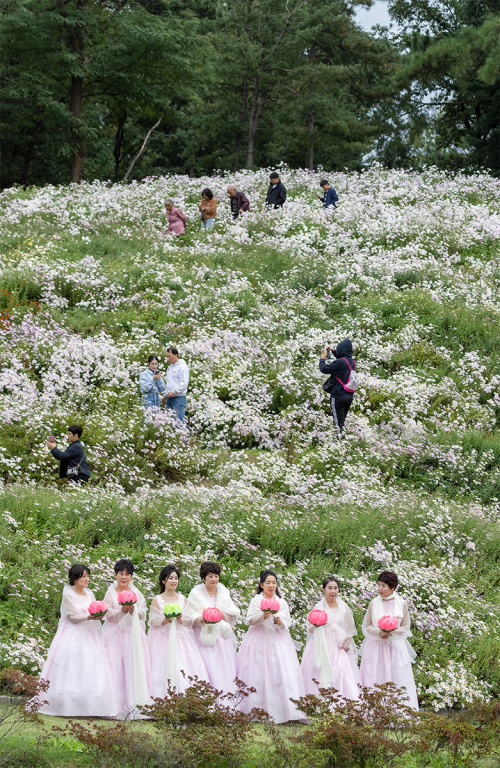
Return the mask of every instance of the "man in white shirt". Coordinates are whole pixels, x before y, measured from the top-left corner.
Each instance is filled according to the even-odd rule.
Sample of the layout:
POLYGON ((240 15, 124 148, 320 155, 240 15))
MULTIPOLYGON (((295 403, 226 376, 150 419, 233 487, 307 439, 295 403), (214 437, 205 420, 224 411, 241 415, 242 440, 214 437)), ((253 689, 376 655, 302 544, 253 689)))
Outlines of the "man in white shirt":
POLYGON ((172 409, 183 424, 185 420, 185 410, 187 403, 186 397, 189 381, 189 370, 186 362, 178 357, 178 350, 174 347, 168 347, 166 354, 168 363, 166 389, 167 393, 166 398, 166 409, 172 409))

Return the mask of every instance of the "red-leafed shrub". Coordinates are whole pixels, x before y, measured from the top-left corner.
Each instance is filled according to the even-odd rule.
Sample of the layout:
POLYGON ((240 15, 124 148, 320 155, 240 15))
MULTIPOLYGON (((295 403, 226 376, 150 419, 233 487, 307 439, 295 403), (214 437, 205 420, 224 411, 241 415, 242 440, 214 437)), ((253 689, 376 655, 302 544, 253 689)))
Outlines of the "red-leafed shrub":
POLYGON ((38 719, 38 711, 44 702, 44 694, 49 686, 48 682, 13 668, 0 669, 0 694, 6 696, 13 697, 12 701, 0 702, 0 765, 14 764, 14 760, 29 756, 39 751, 42 745, 41 739, 34 739, 29 746, 19 745, 17 740, 29 723, 34 724, 38 719))

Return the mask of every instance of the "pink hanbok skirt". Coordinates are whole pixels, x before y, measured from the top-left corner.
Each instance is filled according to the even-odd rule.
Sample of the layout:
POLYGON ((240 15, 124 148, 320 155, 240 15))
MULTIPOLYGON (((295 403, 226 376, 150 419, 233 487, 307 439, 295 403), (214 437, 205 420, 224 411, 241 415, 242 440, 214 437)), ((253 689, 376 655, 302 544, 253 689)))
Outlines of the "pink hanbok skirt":
POLYGON ((48 692, 40 694, 40 699, 47 701, 40 709, 40 713, 46 715, 69 717, 115 717, 118 713, 119 709, 115 693, 115 686, 109 659, 96 622, 88 622, 86 626, 79 624, 72 624, 68 619, 58 630, 49 650, 49 656, 42 669, 41 678, 50 681, 48 692))
MULTIPOLYGON (((335 677, 335 682, 333 686, 343 698, 355 700, 359 698, 359 686, 361 682, 359 670, 357 666, 357 656, 351 648, 348 653, 338 646, 336 640, 331 641, 327 634, 327 641, 330 661, 335 677)), ((320 669, 314 665, 314 637, 307 645, 303 655, 301 666, 306 694, 318 695, 318 686, 314 683, 314 679, 320 682, 320 669)))
POLYGON ((384 640, 373 637, 367 637, 363 650, 360 671, 363 686, 372 687, 376 684, 383 684, 387 682, 392 682, 400 688, 404 687, 409 698, 406 704, 418 711, 418 701, 410 657, 407 651, 405 640, 396 638, 384 640))
POLYGON ((194 629, 195 640, 200 653, 206 668, 209 680, 212 686, 217 689, 226 692, 235 692, 236 689, 234 681, 236 674, 236 650, 232 637, 224 638, 221 634, 213 646, 204 646, 200 641, 200 629, 196 626, 194 629))
MULTIPOLYGON (((132 631, 122 631, 119 622, 108 622, 103 638, 108 653, 115 686, 119 713, 121 717, 136 716, 133 712, 135 708, 131 686, 130 667, 132 631)), ((150 658, 146 636, 141 628, 141 639, 147 685, 151 692, 150 667, 150 658)))
MULTIPOLYGON (((183 626, 178 622, 176 627, 177 643, 177 692, 182 693, 192 684, 187 677, 194 677, 209 682, 207 671, 194 637, 193 631, 183 626)), ((152 697, 159 698, 165 697, 167 692, 166 679, 166 656, 170 633, 170 624, 159 627, 151 627, 147 637, 151 663, 151 681, 150 692, 152 697)))
POLYGON ((241 703, 240 709, 247 713, 254 707, 264 709, 277 724, 291 721, 306 721, 305 717, 289 699, 297 699, 305 694, 300 666, 295 647, 288 632, 281 630, 267 630, 261 625, 251 626, 244 637, 237 656, 237 676, 249 686, 256 688, 256 693, 252 694, 241 703))

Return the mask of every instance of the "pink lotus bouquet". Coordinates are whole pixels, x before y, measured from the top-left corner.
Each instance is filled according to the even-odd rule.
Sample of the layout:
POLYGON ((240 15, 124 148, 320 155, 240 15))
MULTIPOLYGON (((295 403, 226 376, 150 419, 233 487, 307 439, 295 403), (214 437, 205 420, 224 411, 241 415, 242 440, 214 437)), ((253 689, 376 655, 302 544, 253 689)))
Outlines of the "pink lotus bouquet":
POLYGON ((399 623, 397 617, 387 615, 380 618, 378 622, 378 625, 381 630, 386 632, 390 632, 397 628, 399 623))
POLYGON ((328 619, 328 615, 327 615, 326 611, 319 609, 314 609, 309 613, 308 618, 310 623, 317 627, 323 626, 327 623, 328 619))
POLYGON ((132 591, 123 591, 118 594, 118 603, 123 606, 133 606, 137 601, 137 595, 132 591))
POLYGON ((88 605, 88 610, 89 614, 99 619, 104 617, 108 609, 107 604, 103 601, 93 601, 88 605))
POLYGON ((280 605, 278 601, 274 598, 265 598, 261 600, 260 607, 263 612, 269 612, 274 615, 278 613, 280 609, 280 605))
POLYGON ((220 622, 223 618, 223 614, 219 609, 215 607, 205 608, 203 611, 202 616, 204 620, 207 624, 216 624, 220 622))

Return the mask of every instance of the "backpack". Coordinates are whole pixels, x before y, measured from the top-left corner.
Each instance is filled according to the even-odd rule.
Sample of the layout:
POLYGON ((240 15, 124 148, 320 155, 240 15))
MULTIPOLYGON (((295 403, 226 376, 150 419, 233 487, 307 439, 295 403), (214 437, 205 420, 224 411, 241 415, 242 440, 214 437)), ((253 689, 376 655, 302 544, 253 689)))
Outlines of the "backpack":
POLYGON ((354 370, 350 365, 345 357, 343 357, 349 368, 350 372, 347 383, 345 385, 338 376, 334 376, 337 380, 342 386, 344 390, 352 394, 356 391, 359 385, 359 380, 355 369, 356 367, 356 363, 354 360, 354 370))

